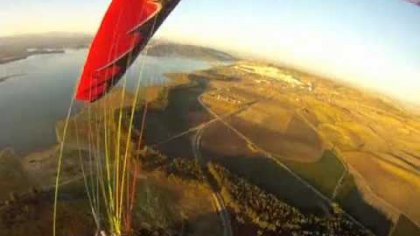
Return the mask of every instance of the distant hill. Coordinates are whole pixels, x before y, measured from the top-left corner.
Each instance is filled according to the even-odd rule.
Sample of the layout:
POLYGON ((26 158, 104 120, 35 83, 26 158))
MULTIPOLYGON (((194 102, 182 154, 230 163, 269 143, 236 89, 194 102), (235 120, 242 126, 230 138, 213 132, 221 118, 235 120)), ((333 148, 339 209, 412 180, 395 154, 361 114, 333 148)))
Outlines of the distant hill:
POLYGON ((64 53, 64 49, 73 48, 71 49, 87 48, 91 41, 92 37, 86 34, 66 33, 48 33, 44 34, 30 34, 4 37, 0 37, 0 64, 6 63, 27 58, 32 55, 54 53, 64 53))
POLYGON ((204 60, 209 61, 234 61, 238 59, 227 53, 217 50, 205 47, 192 45, 188 45, 172 43, 164 42, 166 43, 153 43, 149 46, 147 54, 151 56, 163 57, 170 56, 174 56, 191 58, 204 60))
POLYGON ((29 48, 34 48, 43 49, 47 48, 52 49, 75 48, 84 48, 88 47, 92 39, 91 35, 79 33, 70 33, 50 32, 52 33, 36 34, 25 34, 13 36, 4 37, 0 37, 0 53, 8 48, 18 49, 29 48))
MULTIPOLYGON (((37 54, 54 53, 64 53, 63 49, 75 49, 88 48, 92 40, 92 36, 87 34, 73 33, 68 33, 52 32, 54 33, 36 34, 29 34, 5 37, 0 37, 0 64, 6 63, 27 58, 29 56, 37 54)), ((148 47, 148 55, 160 57, 174 56, 183 57, 208 61, 234 61, 238 59, 233 56, 224 52, 206 47, 190 45, 186 45, 168 42, 156 41, 152 41, 148 47)))

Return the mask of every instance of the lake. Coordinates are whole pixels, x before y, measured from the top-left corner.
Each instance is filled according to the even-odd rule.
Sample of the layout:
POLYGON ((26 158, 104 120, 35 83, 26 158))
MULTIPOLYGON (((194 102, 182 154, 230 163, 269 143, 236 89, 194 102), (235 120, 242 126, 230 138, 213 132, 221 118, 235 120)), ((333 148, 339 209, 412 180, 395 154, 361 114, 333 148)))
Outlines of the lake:
MULTIPOLYGON (((32 56, 27 59, 6 64, 0 65, 0 77, 11 75, 24 75, 9 79, 0 83, 0 150, 9 147, 13 148, 18 154, 23 154, 44 149, 52 145, 56 144, 55 125, 57 121, 65 118, 71 101, 72 96, 87 54, 87 50, 69 50, 64 54, 56 54, 32 56)), ((172 72, 188 72, 208 68, 212 65, 207 62, 185 58, 175 57, 162 57, 140 56, 137 61, 127 73, 127 81, 128 87, 134 89, 140 76, 142 86, 161 84, 166 83, 165 73, 172 72)), ((73 111, 76 112, 84 105, 76 102, 73 111)))

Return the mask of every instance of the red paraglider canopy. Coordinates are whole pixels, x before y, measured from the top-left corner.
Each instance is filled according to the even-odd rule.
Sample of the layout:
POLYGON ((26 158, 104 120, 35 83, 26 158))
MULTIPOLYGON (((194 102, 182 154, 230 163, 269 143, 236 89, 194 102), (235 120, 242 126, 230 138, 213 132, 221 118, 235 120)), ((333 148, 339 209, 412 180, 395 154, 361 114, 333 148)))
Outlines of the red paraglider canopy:
POLYGON ((158 28, 178 3, 181 0, 113 0, 106 13, 98 32, 93 41, 89 53, 76 93, 76 100, 92 102, 100 98, 111 88, 117 83, 145 46, 153 34, 158 28))

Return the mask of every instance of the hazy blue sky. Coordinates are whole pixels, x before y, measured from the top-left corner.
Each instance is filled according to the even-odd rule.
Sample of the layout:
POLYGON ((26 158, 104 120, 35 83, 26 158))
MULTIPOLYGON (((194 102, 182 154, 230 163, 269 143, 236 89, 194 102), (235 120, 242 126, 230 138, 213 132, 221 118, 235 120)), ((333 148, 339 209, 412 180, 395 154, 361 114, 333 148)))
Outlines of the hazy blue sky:
MULTIPOLYGON (((356 0, 350 1, 336 0, 182 0, 179 6, 160 30, 158 35, 190 43, 202 44, 252 53, 285 63, 297 66, 379 90, 407 101, 420 103, 420 7, 401 0, 356 0)), ((73 31, 94 32, 110 0, 0 0, 0 35, 34 32, 57 31, 73 31)))

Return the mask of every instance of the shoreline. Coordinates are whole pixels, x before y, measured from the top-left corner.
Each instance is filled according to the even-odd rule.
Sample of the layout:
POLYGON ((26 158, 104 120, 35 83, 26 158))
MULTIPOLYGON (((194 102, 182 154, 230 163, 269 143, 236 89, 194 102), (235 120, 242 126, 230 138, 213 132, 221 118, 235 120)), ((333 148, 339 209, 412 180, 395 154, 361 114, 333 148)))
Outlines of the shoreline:
MULTIPOLYGON (((25 49, 25 51, 21 51, 14 53, 19 55, 13 55, 4 57, 0 57, 0 65, 18 61, 23 60, 35 55, 54 54, 64 54, 66 53, 65 49, 46 49, 42 48, 34 51, 28 51, 28 49, 25 49)), ((0 77, 0 82, 2 82, 1 79, 0 77)))
POLYGON ((13 78, 25 76, 27 74, 20 73, 22 74, 14 74, 1 77, 0 78, 0 83, 1 83, 13 78))

